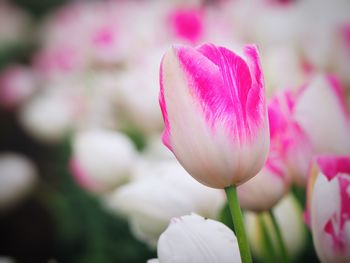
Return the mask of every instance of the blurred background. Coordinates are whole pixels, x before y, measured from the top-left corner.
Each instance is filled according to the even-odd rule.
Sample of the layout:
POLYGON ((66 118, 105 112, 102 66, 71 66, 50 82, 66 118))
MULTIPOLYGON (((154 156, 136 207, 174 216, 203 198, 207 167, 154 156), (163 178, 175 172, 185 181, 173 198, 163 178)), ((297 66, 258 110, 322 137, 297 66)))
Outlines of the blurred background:
MULTIPOLYGON (((208 41, 239 52, 245 43, 257 43, 260 49, 268 98, 285 89, 296 90, 310 82, 316 75, 332 73, 344 88, 348 108, 350 101, 350 5, 348 1, 284 0, 226 0, 111 1, 27 0, 0 0, 0 262, 144 262, 156 256, 156 241, 172 217, 195 212, 228 223, 224 193, 199 186, 177 163, 173 156, 160 142, 163 122, 158 103, 159 79, 159 67, 162 56, 173 44, 198 45, 208 41)), ((290 237, 289 251, 295 262, 318 262, 309 231, 303 219, 305 204, 305 185, 290 184, 285 195, 288 200, 278 203, 282 221, 287 222, 284 232, 290 237)), ((262 260, 257 233, 251 233, 255 261, 262 260)), ((247 215, 248 224, 255 224, 253 215, 247 215)), ((249 232, 254 232, 255 226, 249 225, 249 232)))

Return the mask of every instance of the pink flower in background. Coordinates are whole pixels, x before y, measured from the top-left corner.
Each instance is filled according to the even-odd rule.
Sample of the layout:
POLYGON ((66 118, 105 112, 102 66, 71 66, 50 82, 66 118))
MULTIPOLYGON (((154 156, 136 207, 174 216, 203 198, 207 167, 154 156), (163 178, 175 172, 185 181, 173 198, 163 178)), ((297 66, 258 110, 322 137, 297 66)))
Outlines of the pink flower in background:
POLYGON ((190 174, 201 183, 214 188, 224 188, 232 184, 239 185, 257 174, 264 164, 267 155, 269 143, 269 130, 263 78, 257 48, 248 44, 244 49, 245 59, 225 48, 209 44, 205 44, 199 47, 193 48, 182 46, 175 46, 166 53, 162 61, 160 72, 160 103, 166 128, 163 133, 163 141, 173 152, 179 161, 190 174))
POLYGON ((268 166, 271 160, 276 158, 282 160, 289 176, 293 177, 293 180, 300 185, 305 185, 306 181, 309 164, 313 153, 313 147, 309 138, 294 117, 296 98, 291 91, 287 90, 282 93, 275 95, 271 100, 268 106, 271 142, 270 147, 270 157, 267 163, 268 166))
POLYGON ((269 158, 267 164, 268 166, 271 155, 281 159, 284 163, 289 175, 293 177, 293 181, 301 186, 305 186, 307 181, 309 165, 314 154, 350 154, 350 137, 348 136, 350 129, 350 123, 349 114, 345 104, 345 98, 341 87, 338 81, 334 76, 326 75, 319 75, 311 79, 311 82, 301 87, 295 92, 287 90, 274 96, 269 103, 268 107, 270 128, 271 141, 269 158))
POLYGON ((274 96, 269 103, 268 110, 270 133, 270 149, 268 157, 264 167, 257 175, 239 187, 238 192, 242 207, 257 212, 266 211, 274 206, 282 197, 288 193, 292 179, 301 185, 305 185, 309 163, 312 157, 312 146, 310 141, 293 117, 295 98, 291 91, 287 90, 274 96))
POLYGON ((36 76, 31 69, 24 66, 18 65, 12 65, 0 73, 0 105, 5 108, 14 108, 22 103, 32 95, 35 91, 38 85, 36 76))
POLYGON ((204 14, 202 9, 196 8, 178 8, 169 13, 169 18, 168 16, 170 28, 173 33, 178 39, 182 39, 186 40, 191 43, 195 43, 202 37, 204 29, 203 30, 204 18, 204 14))
POLYGON ((318 256, 322 262, 350 262, 350 156, 337 156, 325 155, 317 157, 311 173, 310 185, 308 190, 311 228, 313 236, 314 245, 318 256))
POLYGON ((38 53, 34 58, 33 62, 34 66, 43 77, 45 80, 46 78, 50 79, 62 76, 63 75, 68 75, 81 70, 84 66, 85 62, 83 57, 81 51, 74 46, 68 45, 61 45, 59 46, 51 47, 43 50, 38 53))

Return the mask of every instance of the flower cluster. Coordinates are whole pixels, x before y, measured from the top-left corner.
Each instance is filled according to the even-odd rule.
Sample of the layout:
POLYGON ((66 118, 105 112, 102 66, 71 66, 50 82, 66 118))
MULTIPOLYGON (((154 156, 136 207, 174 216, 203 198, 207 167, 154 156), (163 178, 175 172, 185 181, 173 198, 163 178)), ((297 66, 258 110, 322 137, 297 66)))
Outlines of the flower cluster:
MULTIPOLYGON (((31 50, 27 56, 0 67, 0 113, 15 119, 16 129, 37 144, 56 149, 68 141, 71 147, 64 168, 72 177, 75 183, 99 201, 105 211, 128 222, 133 235, 159 254, 148 262, 249 262, 242 246, 242 233, 236 221, 239 215, 232 199, 239 200, 254 257, 267 262, 283 262, 286 255, 292 260, 303 254, 307 246, 307 230, 311 232, 316 253, 322 262, 348 262, 350 257, 350 5, 346 0, 326 1, 307 0, 163 1, 72 1, 51 11, 37 21, 24 11, 6 1, 0 1, 0 55, 11 47, 27 46, 31 50), (224 219, 231 210, 234 218, 234 228, 224 219)), ((20 154, 2 151, 0 155, 0 213, 15 207, 35 189, 34 183, 44 179, 36 165, 20 154)), ((12 148, 5 143, 0 149, 12 148)))

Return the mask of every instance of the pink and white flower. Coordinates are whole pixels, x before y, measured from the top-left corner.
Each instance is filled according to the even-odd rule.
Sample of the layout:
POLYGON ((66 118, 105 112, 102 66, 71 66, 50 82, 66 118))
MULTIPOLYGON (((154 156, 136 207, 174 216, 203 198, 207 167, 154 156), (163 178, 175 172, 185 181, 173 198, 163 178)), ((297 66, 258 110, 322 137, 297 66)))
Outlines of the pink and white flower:
POLYGON ((163 133, 163 141, 174 154, 187 171, 198 181, 208 186, 216 188, 224 188, 233 184, 238 185, 248 180, 257 174, 264 164, 267 155, 269 143, 269 130, 263 78, 257 48, 248 44, 244 49, 245 59, 225 48, 209 44, 205 44, 196 48, 192 48, 184 46, 175 46, 164 55, 160 71, 160 103, 166 128, 163 133))
POLYGON ((269 158, 266 165, 272 168, 280 174, 284 170, 298 185, 305 185, 310 161, 313 154, 313 146, 309 137, 302 128, 295 118, 295 106, 297 102, 296 96, 291 91, 287 90, 274 96, 269 103, 268 110, 269 114, 270 134, 270 139, 271 141, 269 158), (282 169, 279 162, 283 162, 282 169), (276 160, 278 165, 276 167, 276 160))
POLYGON ((300 90, 294 110, 294 115, 295 119, 310 139, 316 153, 319 154, 331 153, 336 154, 350 154, 350 138, 349 134, 350 130, 350 117, 349 112, 346 106, 345 97, 342 88, 336 78, 332 76, 323 75, 319 75, 312 79, 310 83, 300 90))
POLYGON ((314 244, 318 256, 322 262, 348 262, 350 259, 350 156, 338 156, 324 155, 316 158, 314 166, 312 170, 308 196, 309 194, 310 221, 314 244))

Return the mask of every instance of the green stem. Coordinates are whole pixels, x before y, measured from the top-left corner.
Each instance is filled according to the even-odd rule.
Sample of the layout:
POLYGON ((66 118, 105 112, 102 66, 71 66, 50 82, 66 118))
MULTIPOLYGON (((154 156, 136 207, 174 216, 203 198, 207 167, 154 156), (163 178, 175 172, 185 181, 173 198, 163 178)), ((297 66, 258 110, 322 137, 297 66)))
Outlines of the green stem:
POLYGON ((226 195, 228 200, 228 203, 230 210, 235 231, 237 237, 242 263, 251 263, 252 259, 248 241, 243 221, 243 218, 237 194, 236 187, 237 186, 230 186, 225 188, 226 195))
POLYGON ((288 263, 289 261, 288 253, 286 248, 284 240, 281 233, 280 228, 276 219, 275 215, 274 215, 272 210, 270 208, 269 212, 268 212, 272 222, 274 230, 276 234, 278 243, 279 244, 283 263, 288 263))
POLYGON ((275 250, 273 244, 273 240, 272 240, 270 235, 269 234, 268 228, 264 219, 266 219, 263 214, 259 214, 258 216, 259 224, 261 228, 262 239, 263 243, 263 256, 264 262, 278 262, 278 258, 276 261, 276 255, 275 250))

